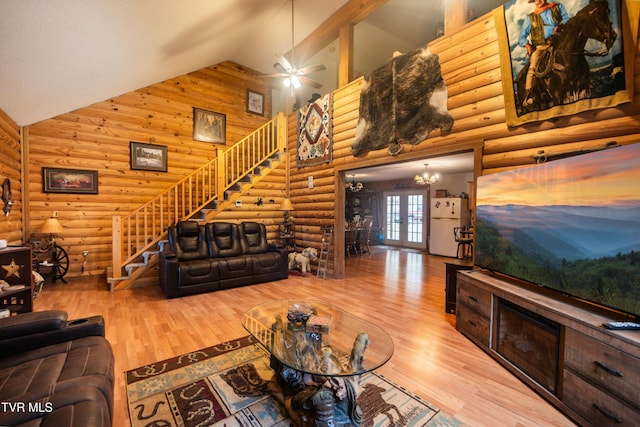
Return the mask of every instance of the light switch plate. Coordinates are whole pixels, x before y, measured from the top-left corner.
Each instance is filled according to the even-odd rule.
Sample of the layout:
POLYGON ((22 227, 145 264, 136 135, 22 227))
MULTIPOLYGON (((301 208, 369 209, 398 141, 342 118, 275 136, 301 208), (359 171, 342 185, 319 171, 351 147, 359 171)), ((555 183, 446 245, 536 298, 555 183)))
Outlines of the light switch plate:
POLYGON ((308 179, 308 188, 311 189, 312 189, 314 185, 314 181, 313 176, 309 176, 308 179))

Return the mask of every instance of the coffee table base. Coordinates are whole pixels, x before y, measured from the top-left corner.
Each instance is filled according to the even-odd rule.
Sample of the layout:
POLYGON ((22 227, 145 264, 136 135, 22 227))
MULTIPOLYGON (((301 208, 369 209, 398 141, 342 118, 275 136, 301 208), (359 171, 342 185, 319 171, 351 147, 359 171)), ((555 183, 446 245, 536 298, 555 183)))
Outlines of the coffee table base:
POLYGON ((284 365, 272 356, 270 366, 275 372, 275 380, 280 390, 271 390, 274 395, 285 407, 290 417, 297 425, 305 427, 337 427, 346 426, 360 427, 362 420, 362 412, 357 402, 357 393, 360 376, 335 377, 329 377, 306 374, 284 365))

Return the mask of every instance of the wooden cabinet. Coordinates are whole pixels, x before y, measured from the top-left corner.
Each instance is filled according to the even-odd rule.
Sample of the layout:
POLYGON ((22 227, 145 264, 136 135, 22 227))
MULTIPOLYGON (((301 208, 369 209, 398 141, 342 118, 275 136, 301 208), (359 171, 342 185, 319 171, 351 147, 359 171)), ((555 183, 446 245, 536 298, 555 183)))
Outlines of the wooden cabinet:
POLYGON ((640 405, 640 357, 623 351, 567 327, 565 338, 564 367, 563 377, 564 391, 562 397, 564 403, 598 425, 604 425, 613 421, 618 425, 640 425, 640 408, 634 408, 633 404, 640 405))
POLYGON ((460 271, 457 280, 456 328, 527 384, 580 425, 618 425, 623 426, 640 425, 640 390, 637 385, 640 381, 640 334, 636 331, 613 331, 605 329, 602 324, 619 318, 613 313, 535 286, 497 277, 482 271, 460 271), (514 344, 522 354, 513 354, 506 344, 514 344), (545 361, 538 364, 533 360, 546 353, 545 361))
POLYGON ((0 308, 9 310, 12 315, 32 311, 33 289, 32 262, 30 247, 8 247, 0 250, 0 278, 9 288, 0 292, 0 308))
POLYGON ((491 310, 491 294, 487 291, 471 285, 465 282, 459 282, 457 285, 457 296, 456 327, 475 342, 482 346, 489 346, 490 342, 491 310))

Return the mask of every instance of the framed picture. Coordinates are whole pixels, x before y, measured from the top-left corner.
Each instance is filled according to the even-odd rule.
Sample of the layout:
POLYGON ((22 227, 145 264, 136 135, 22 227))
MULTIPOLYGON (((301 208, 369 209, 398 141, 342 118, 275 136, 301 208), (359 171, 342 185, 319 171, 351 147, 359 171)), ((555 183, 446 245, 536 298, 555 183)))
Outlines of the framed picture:
POLYGON ((246 102, 247 108, 247 112, 263 116, 264 114, 264 95, 260 93, 247 89, 247 97, 246 102))
POLYGON ((193 139, 197 141, 226 144, 226 115, 194 107, 193 108, 193 139))
POLYGON ((46 193, 70 193, 93 194, 98 194, 98 172, 89 170, 63 169, 43 167, 43 191, 46 193))
POLYGON ((165 172, 167 171, 167 146, 150 144, 131 141, 130 144, 130 153, 131 169, 136 170, 158 171, 165 172))

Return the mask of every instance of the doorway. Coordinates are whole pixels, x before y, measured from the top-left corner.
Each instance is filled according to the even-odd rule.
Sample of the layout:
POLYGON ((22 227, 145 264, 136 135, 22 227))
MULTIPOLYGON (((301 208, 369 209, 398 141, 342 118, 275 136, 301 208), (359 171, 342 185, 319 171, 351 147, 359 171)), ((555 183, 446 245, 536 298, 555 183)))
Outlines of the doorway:
POLYGON ((385 245, 406 247, 415 249, 426 250, 426 246, 428 230, 427 229, 428 208, 429 204, 428 197, 428 192, 417 190, 401 190, 397 191, 383 192, 384 206, 383 216, 384 220, 384 241, 385 245))

